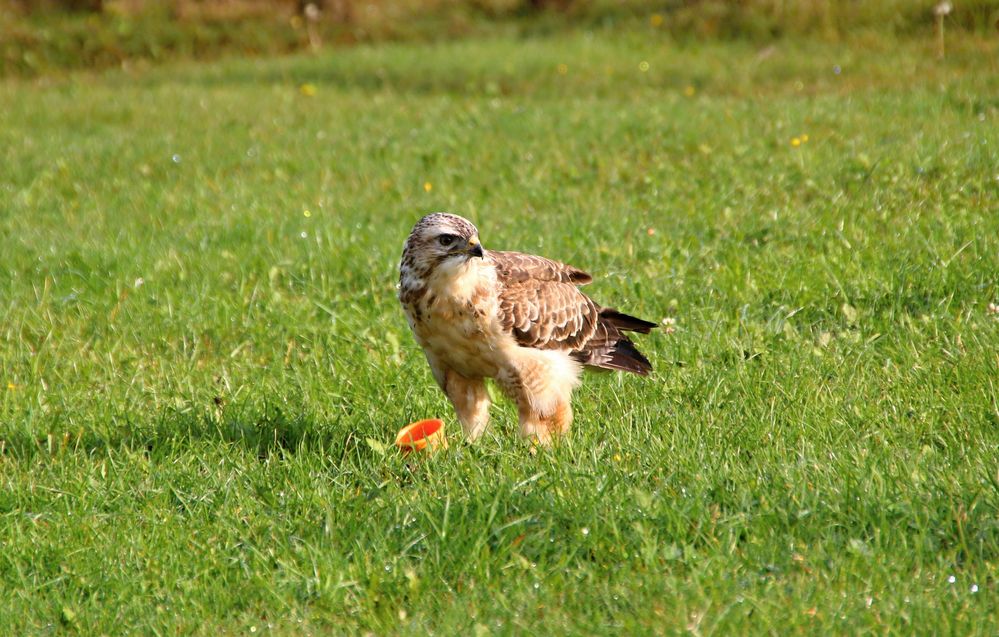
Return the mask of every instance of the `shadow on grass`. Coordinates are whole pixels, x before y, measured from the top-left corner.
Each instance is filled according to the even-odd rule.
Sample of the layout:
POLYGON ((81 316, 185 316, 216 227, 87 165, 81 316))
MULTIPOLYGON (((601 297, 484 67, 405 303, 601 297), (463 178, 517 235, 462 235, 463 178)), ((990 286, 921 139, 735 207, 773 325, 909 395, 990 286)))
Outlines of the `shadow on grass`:
POLYGON ((302 452, 319 453, 327 457, 342 459, 353 450, 363 449, 363 441, 349 427, 341 428, 317 421, 313 417, 276 408, 266 408, 261 412, 234 409, 232 415, 224 413, 219 416, 189 412, 164 412, 150 424, 128 423, 118 428, 120 433, 105 434, 92 430, 41 435, 21 431, 0 437, 0 461, 5 457, 21 460, 76 454, 98 456, 115 452, 140 453, 156 459, 182 454, 205 443, 237 446, 255 454, 260 461, 302 452))

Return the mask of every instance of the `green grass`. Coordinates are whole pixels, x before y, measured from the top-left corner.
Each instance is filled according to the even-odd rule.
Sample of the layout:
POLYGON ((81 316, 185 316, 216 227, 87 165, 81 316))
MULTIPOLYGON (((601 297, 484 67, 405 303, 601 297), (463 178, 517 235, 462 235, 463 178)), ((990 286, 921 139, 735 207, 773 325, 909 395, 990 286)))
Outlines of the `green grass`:
POLYGON ((839 46, 786 42, 762 51, 745 43, 668 46, 644 33, 599 32, 430 46, 392 45, 275 61, 241 61, 0 85, 0 618, 10 633, 280 634, 373 632, 379 634, 915 633, 995 635, 999 627, 999 322, 986 306, 999 300, 999 59, 995 42, 959 41, 937 62, 931 42, 866 40, 839 46), (514 409, 499 401, 490 434, 477 446, 458 444, 432 460, 408 462, 384 447, 405 422, 439 414, 458 430, 394 299, 401 243, 419 215, 442 208, 473 218, 487 247, 519 249, 563 259, 598 276, 589 291, 603 302, 650 319, 676 318, 677 331, 640 338, 657 371, 649 378, 591 375, 576 396, 576 426, 566 444, 534 456, 517 437, 514 409))

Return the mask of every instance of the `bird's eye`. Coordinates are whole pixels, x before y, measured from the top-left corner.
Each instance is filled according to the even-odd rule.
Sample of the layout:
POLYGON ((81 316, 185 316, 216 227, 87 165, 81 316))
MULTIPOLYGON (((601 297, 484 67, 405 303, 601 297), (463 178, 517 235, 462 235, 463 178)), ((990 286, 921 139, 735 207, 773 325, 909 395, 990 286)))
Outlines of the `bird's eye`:
POLYGON ((456 238, 452 235, 444 234, 438 238, 439 243, 443 246, 449 246, 454 242, 456 238))

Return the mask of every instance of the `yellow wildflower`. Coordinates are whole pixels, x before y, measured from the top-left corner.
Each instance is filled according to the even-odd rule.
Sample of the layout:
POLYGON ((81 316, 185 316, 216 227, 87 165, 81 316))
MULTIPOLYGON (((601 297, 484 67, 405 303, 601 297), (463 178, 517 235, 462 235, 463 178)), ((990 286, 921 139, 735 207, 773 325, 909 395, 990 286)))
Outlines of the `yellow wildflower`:
POLYGON ((801 139, 798 137, 793 137, 795 138, 792 138, 790 144, 794 147, 799 147, 801 143, 801 139))
POLYGON ((683 92, 685 96, 690 97, 694 96, 696 92, 696 88, 691 85, 689 85, 684 88, 683 92))
POLYGON ((433 186, 431 182, 428 181, 423 184, 423 188, 427 193, 431 192, 433 186))
POLYGON ((317 89, 315 85, 310 83, 305 83, 300 86, 299 90, 302 95, 307 97, 311 97, 316 95, 317 89))
POLYGON ((664 24, 664 17, 660 14, 657 13, 650 16, 650 22, 651 26, 658 28, 664 24))

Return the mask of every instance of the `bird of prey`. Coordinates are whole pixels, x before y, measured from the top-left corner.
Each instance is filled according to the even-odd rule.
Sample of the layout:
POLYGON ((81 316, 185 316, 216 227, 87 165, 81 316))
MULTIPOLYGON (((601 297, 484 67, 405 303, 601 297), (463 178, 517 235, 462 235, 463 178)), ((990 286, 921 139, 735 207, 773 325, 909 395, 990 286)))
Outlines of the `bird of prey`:
POLYGON ((647 376, 652 365, 635 347, 625 332, 648 333, 657 325, 599 305, 577 288, 592 281, 592 276, 574 267, 547 258, 514 252, 483 249, 476 227, 461 216, 435 212, 417 221, 405 243, 400 264, 399 298, 417 343, 422 347, 436 381, 452 403, 466 436, 475 441, 488 425, 490 400, 484 381, 490 377, 517 405, 522 436, 545 445, 568 431, 572 421, 571 392, 576 387, 583 367, 621 370, 647 376))

